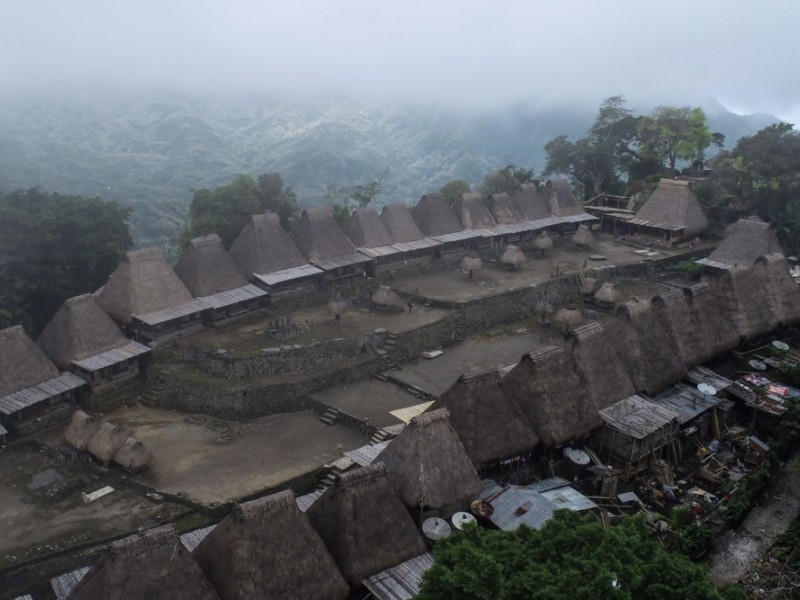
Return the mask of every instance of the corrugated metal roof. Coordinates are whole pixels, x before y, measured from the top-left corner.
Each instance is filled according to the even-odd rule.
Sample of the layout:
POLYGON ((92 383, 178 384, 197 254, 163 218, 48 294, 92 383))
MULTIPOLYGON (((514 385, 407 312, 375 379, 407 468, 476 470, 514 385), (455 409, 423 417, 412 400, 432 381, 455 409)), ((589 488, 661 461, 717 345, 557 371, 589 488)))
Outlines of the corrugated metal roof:
POLYGON ((73 361, 72 364, 87 371, 93 372, 136 357, 151 351, 149 347, 135 341, 131 341, 127 345, 98 354, 78 361, 73 361))
POLYGON ((313 259, 309 261, 314 265, 325 271, 329 271, 348 266, 370 262, 374 259, 359 252, 354 252, 354 253, 342 255, 325 259, 313 259))
POLYGON ((19 596, 18 596, 13 599, 14 600, 33 600, 33 598, 31 595, 27 594, 19 596))
POLYGON ((441 245, 441 242, 428 237, 419 240, 408 242, 397 242, 390 245, 373 248, 358 248, 358 251, 370 257, 375 258, 383 256, 388 256, 400 253, 412 252, 432 248, 441 245))
POLYGON ((251 284, 247 285, 227 291, 208 296, 196 298, 209 308, 218 309, 244 302, 267 295, 267 292, 251 284))
POLYGON ((427 552, 363 580, 364 586, 379 600, 409 600, 416 596, 420 591, 423 574, 434 565, 434 561, 432 553, 427 552))
POLYGON ((679 418, 678 414, 640 395, 635 395, 620 401, 605 409, 598 412, 605 423, 622 433, 638 439, 642 439, 674 421, 679 418))
POLYGON ((302 496, 296 497, 296 502, 299 508, 302 512, 306 512, 314 503, 319 497, 321 497, 325 490, 323 489, 319 489, 307 494, 302 496))
POLYGON ((8 433, 8 432, 0 423, 0 436, 9 434, 8 433))
POLYGON ((142 315, 132 315, 132 317, 145 324, 152 326, 177 319, 196 314, 208 308, 202 301, 195 299, 190 302, 174 307, 169 308, 142 315))
POLYGON ((255 273, 254 277, 266 284, 270 286, 298 279, 310 277, 316 275, 323 274, 322 270, 310 264, 306 264, 299 267, 295 267, 282 270, 267 274, 261 274, 255 273))
POLYGON ((65 372, 57 377, 36 385, 16 392, 0 399, 0 413, 7 415, 12 415, 23 409, 63 393, 80 387, 86 384, 84 380, 69 372, 65 372))
POLYGON ((679 415, 679 421, 681 425, 686 423, 710 409, 719 406, 723 400, 715 396, 706 395, 695 388, 680 384, 661 392, 653 398, 653 401, 679 415))
POLYGON ((570 482, 560 477, 553 477, 537 482, 524 486, 536 492, 543 492, 561 487, 567 486, 570 482))
POLYGON ((491 522, 504 531, 514 531, 523 524, 534 529, 540 529, 546 521, 550 519, 557 508, 552 502, 537 492, 522 486, 509 486, 488 499, 494 510, 490 518, 491 522))
POLYGON ((594 502, 570 486, 565 486, 540 492, 541 495, 552 503, 559 509, 567 509, 578 512, 595 509, 597 506, 594 502))
POLYGON ((180 536, 180 541, 189 552, 193 552, 206 537, 218 526, 214 524, 185 533, 180 536))
POLYGON ((700 383, 705 383, 712 386, 718 391, 724 390, 733 385, 733 381, 728 379, 705 367, 700 366, 694 368, 687 373, 686 379, 690 382, 696 385, 700 383))
POLYGON ((370 465, 375 459, 386 447, 392 440, 387 440, 374 444, 368 444, 352 451, 347 451, 343 454, 362 467, 370 465))
POLYGON ((709 259, 710 258, 703 258, 696 261, 697 264, 699 264, 710 267, 725 270, 727 270, 733 267, 733 265, 709 259))
POLYGON ((447 234, 433 236, 429 236, 433 239, 442 243, 446 243, 462 241, 479 237, 481 237, 480 233, 470 230, 463 230, 447 234))
POLYGON ((74 588, 80 583, 87 573, 91 570, 91 566, 86 566, 54 578, 50 580, 51 586, 56 596, 57 600, 64 600, 69 597, 74 588))

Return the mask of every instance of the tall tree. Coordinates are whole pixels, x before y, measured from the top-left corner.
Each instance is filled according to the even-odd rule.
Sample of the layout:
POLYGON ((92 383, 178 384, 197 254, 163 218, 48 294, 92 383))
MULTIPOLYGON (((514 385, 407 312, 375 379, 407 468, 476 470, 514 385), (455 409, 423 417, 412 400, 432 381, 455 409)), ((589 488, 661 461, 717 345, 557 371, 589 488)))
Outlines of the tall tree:
POLYGON ((367 207, 378 196, 383 192, 383 180, 390 174, 387 166, 379 177, 365 183, 347 187, 336 186, 328 184, 325 196, 330 202, 334 212, 334 217, 341 227, 346 227, 354 210, 367 207))
POLYGON ((523 183, 535 183, 533 170, 530 170, 510 164, 485 176, 480 188, 481 195, 484 197, 494 193, 512 193, 518 189, 523 183))
POLYGON ((64 196, 33 188, 28 190, 17 190, 0 198, 0 305, 0 322, 6 325, 20 322, 28 325, 34 335, 43 327, 66 298, 99 289, 116 267, 124 251, 132 245, 128 222, 132 211, 98 198, 84 198, 80 196, 64 196))
POLYGON ((470 191, 470 184, 462 179, 455 179, 446 183, 440 190, 447 200, 449 204, 453 204, 462 194, 470 191))
POLYGON ((704 159, 704 152, 713 142, 721 146, 725 136, 711 132, 706 122, 706 116, 702 109, 688 106, 680 107, 658 106, 650 115, 641 118, 638 125, 639 153, 645 158, 655 159, 674 172, 678 160, 691 162, 704 159))

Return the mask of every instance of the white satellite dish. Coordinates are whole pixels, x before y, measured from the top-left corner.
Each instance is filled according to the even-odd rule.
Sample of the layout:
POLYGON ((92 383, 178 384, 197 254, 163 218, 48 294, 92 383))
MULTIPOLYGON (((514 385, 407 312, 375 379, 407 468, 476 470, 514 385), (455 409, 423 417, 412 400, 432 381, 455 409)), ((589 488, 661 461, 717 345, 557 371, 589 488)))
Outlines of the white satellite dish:
POLYGON ((748 362, 748 363, 750 367, 756 370, 758 370, 763 371, 767 369, 767 364, 762 361, 754 359, 753 359, 748 362))
POLYGON ((714 396, 718 391, 712 386, 706 383, 701 383, 697 385, 698 391, 705 395, 714 396))
POLYGON ((473 515, 465 512, 456 512, 451 519, 453 524, 456 528, 460 530, 464 528, 464 526, 470 523, 474 524, 478 523, 476 519, 473 515))
POLYGON ((789 345, 782 341, 776 340, 772 342, 772 346, 777 349, 782 351, 786 351, 789 350, 789 345))
POLYGON ((426 519, 423 523, 422 530, 425 536, 432 540, 436 541, 444 538, 450 535, 452 531, 450 525, 443 519, 436 517, 426 519))

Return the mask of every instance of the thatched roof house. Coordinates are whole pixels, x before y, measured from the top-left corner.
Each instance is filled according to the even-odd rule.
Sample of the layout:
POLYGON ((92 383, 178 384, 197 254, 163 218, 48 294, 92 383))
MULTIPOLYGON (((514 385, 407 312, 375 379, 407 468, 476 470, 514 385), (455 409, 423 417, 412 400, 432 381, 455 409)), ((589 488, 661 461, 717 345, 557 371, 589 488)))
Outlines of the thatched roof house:
MULTIPOLYGON (((162 250, 156 246, 139 250, 126 252, 122 261, 98 294, 98 303, 118 323, 129 324, 134 316, 141 318, 153 313, 183 306, 196 304, 192 295, 165 260, 162 250)), ((203 308, 199 305, 192 312, 197 312, 203 308)))
POLYGON ((582 223, 572 237, 572 241, 577 245, 582 246, 588 246, 594 244, 594 237, 590 227, 582 223))
POLYGON ((486 201, 486 206, 497 224, 502 225, 511 225, 526 220, 524 216, 517 209, 507 193, 496 193, 490 195, 486 201))
POLYGON ((397 293, 392 290, 389 286, 381 285, 370 297, 370 301, 374 304, 381 307, 402 306, 405 304, 397 293))
POLYGON ((239 271, 230 255, 226 252, 222 245, 222 241, 217 234, 211 234, 190 240, 188 247, 174 268, 175 272, 189 290, 193 296, 198 297, 208 296, 242 287, 248 284, 247 278, 239 271))
POLYGON ((539 439, 523 411, 513 398, 505 394, 501 384, 502 375, 499 370, 493 369, 484 372, 461 376, 449 389, 440 396, 428 410, 435 410, 446 407, 450 413, 449 425, 454 429, 473 463, 479 464, 529 451, 538 445, 539 439))
POLYGON ((581 313, 577 308, 571 307, 561 307, 555 313, 554 320, 563 324, 569 327, 575 327, 583 323, 583 317, 581 313))
POLYGON ((445 408, 438 408, 413 418, 398 436, 380 454, 377 459, 385 464, 389 472, 389 477, 406 505, 412 507, 444 508, 471 500, 481 492, 482 485, 464 447, 449 422, 450 412, 445 408))
POLYGON ((13 326, 0 331, 0 399, 20 390, 31 387, 59 376, 59 370, 48 358, 45 354, 27 335, 21 326, 13 326))
POLYGON ((766 277, 770 284, 766 289, 767 293, 767 303, 770 308, 770 313, 775 316, 777 325, 786 326, 797 323, 800 319, 800 289, 794 281, 789 272, 787 261, 783 255, 773 252, 759 257, 754 268, 766 271, 766 277))
POLYGON ((316 259, 325 259, 355 253, 355 248, 350 240, 343 232, 334 218, 332 206, 322 206, 318 207, 305 209, 298 224, 292 232, 291 236, 297 247, 304 256, 312 262, 316 259))
POLYGON ((750 217, 739 220, 728 228, 726 237, 720 244, 709 256, 696 262, 713 267, 725 269, 739 266, 744 267, 749 267, 755 264, 759 257, 771 253, 784 253, 770 224, 763 221, 756 217, 750 217))
POLYGON ((425 237, 414 220, 410 208, 405 204, 399 203, 384 206, 380 216, 381 221, 387 231, 390 235, 394 243, 403 243, 416 241, 425 237))
POLYGON ((281 226, 279 216, 273 212, 263 214, 253 215, 232 244, 229 251, 231 257, 242 273, 248 277, 258 274, 267 274, 305 265, 307 262, 288 235, 281 226))
POLYGON ((454 203, 452 208, 463 229, 482 229, 495 227, 497 223, 481 200, 479 193, 475 192, 462 193, 454 203))
POLYGON ((354 246, 358 248, 374 248, 391 245, 394 241, 392 237, 384 226, 378 213, 374 208, 359 208, 352 213, 347 229, 347 233, 354 246))
POLYGON ((152 457, 151 453, 147 449, 140 441, 132 437, 127 437, 120 448, 115 454, 113 460, 122 467, 130 471, 134 472, 138 471, 148 464, 152 457))
POLYGON ((533 221, 547 218, 551 216, 551 210, 544 196, 540 194, 535 185, 531 184, 523 184, 520 189, 513 193, 511 197, 511 201, 517 214, 519 214, 522 220, 533 221))
POLYGON ((541 196, 548 207, 550 213, 554 216, 562 217, 567 216, 580 215, 586 213, 580 205, 576 197, 573 195, 568 183, 565 179, 549 180, 539 191, 539 195, 541 196))
POLYGON ((98 426, 93 417, 81 410, 74 410, 70 424, 65 432, 64 437, 66 442, 76 449, 82 451, 86 449, 90 441, 96 434, 98 430, 98 426))
POLYGON ((594 299, 599 302, 610 305, 616 303, 618 299, 618 294, 613 283, 605 282, 600 287, 594 295, 594 299))
POLYGON ((227 600, 248 600, 254 598, 266 600, 292 598, 298 600, 333 600, 347 598, 349 588, 319 535, 313 528, 307 515, 299 509, 291 489, 259 499, 238 505, 203 541, 194 551, 194 557, 221 597, 227 600))
POLYGON ((99 561, 84 577, 69 596, 69 600, 93 600, 109 598, 116 600, 220 600, 218 596, 190 554, 180 542, 172 526, 168 525, 144 531, 112 543, 99 561))
POLYGON ((426 546, 409 513, 389 480, 385 464, 376 462, 371 465, 340 475, 334 484, 308 509, 307 514, 351 587, 358 587, 364 578, 425 552, 426 546))
POLYGON ((97 432, 87 445, 87 451, 104 463, 110 462, 125 442, 128 436, 124 433, 115 425, 109 422, 105 422, 99 428, 97 432))
POLYGON ((705 230, 708 226, 708 221, 701 205, 691 188, 690 182, 670 179, 661 179, 656 190, 652 193, 645 203, 636 213, 636 220, 649 222, 648 227, 678 232, 684 237, 694 236, 705 230))
POLYGON ((439 236, 461 231, 465 229, 456 217, 443 194, 438 193, 424 195, 411 210, 414 220, 425 236, 439 236))

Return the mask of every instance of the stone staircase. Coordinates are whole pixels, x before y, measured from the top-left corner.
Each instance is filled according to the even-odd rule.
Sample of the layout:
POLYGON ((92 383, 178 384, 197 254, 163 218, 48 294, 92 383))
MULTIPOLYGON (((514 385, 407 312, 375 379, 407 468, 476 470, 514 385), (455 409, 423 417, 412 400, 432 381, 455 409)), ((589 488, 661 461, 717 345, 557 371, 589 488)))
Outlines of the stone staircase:
POLYGON ((377 429, 370 439, 370 444, 375 444, 383 442, 392 437, 390 434, 383 429, 377 429))
POLYGON ((158 406, 162 395, 164 391, 164 378, 160 375, 156 375, 152 382, 147 386, 144 392, 141 396, 141 399, 144 404, 151 406, 158 406))
POLYGON ((400 352, 401 352, 399 337, 395 333, 387 332, 384 337, 383 343, 381 347, 374 351, 380 359, 379 379, 386 380, 383 374, 389 371, 403 368, 398 364, 401 360, 400 352))
POLYGON ((339 419, 340 411, 332 407, 327 407, 324 413, 321 415, 319 420, 326 425, 331 426, 336 425, 339 419))

